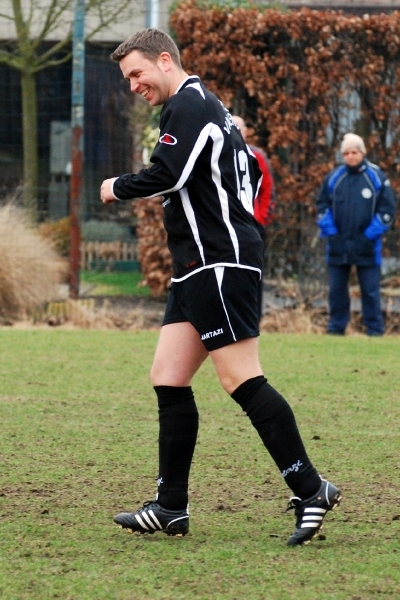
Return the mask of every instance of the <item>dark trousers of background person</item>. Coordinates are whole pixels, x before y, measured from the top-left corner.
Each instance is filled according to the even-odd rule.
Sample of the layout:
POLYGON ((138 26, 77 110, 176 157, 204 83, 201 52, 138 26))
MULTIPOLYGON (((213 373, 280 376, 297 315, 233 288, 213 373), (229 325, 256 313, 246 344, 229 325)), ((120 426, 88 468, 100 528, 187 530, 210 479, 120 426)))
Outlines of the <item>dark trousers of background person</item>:
MULTIPOLYGON (((351 265, 344 265, 336 266, 328 265, 329 283, 329 314, 328 333, 344 334, 346 327, 350 320, 350 306, 349 281, 351 269, 351 265)), ((368 267, 360 266, 356 266, 358 282, 360 287, 363 322, 366 328, 367 335, 382 335, 384 331, 384 324, 381 307, 380 288, 380 266, 374 266, 368 267)))
MULTIPOLYGON (((263 271, 261 277, 259 284, 258 296, 259 322, 263 315, 263 271)), ((257 223, 258 230, 261 238, 263 242, 263 266, 264 268, 265 256, 266 234, 265 226, 264 226, 259 223, 257 223)))

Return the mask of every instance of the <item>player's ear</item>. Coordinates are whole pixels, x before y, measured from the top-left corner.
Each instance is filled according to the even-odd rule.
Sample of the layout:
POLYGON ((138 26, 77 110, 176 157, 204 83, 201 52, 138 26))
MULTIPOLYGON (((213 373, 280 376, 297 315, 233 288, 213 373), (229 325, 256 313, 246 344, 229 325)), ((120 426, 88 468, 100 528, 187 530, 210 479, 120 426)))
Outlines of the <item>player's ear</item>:
POLYGON ((161 69, 166 72, 170 70, 173 61, 172 60, 171 55, 167 52, 165 51, 160 54, 157 61, 158 64, 161 69))

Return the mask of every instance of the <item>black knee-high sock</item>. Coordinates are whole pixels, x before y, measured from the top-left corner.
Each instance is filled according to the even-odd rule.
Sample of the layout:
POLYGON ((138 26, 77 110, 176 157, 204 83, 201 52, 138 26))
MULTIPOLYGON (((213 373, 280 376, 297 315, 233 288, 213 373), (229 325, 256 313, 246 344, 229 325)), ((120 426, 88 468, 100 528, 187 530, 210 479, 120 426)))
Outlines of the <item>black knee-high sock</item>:
POLYGON ((178 510, 186 508, 188 501, 188 486, 189 474, 197 438, 198 426, 198 413, 191 387, 155 386, 154 389, 157 395, 159 410, 159 467, 158 490, 158 502, 167 509, 178 510))
POLYGON ((298 430, 293 412, 286 400, 268 383, 264 376, 259 376, 250 379, 239 386, 231 395, 247 414, 262 440, 265 446, 281 472, 289 488, 293 490, 295 495, 303 499, 308 498, 318 491, 321 481, 317 472, 308 457, 298 430))

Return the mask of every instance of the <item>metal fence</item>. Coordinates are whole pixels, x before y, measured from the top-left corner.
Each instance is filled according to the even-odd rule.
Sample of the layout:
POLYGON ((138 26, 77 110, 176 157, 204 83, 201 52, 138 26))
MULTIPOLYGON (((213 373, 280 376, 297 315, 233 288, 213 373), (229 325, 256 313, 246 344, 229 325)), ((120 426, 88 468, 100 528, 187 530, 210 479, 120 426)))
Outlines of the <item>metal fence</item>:
MULTIPOLYGON (((118 65, 109 60, 110 46, 88 46, 86 59, 85 114, 85 166, 82 220, 95 219, 106 221, 115 221, 130 227, 135 224, 131 203, 117 203, 111 207, 102 205, 99 199, 99 185, 104 178, 130 171, 137 158, 136 136, 131 107, 132 97, 121 76, 118 65)), ((39 149, 40 188, 38 192, 42 219, 56 219, 68 215, 69 177, 65 158, 68 154, 68 130, 71 106, 70 90, 71 80, 71 64, 66 64, 53 69, 49 69, 39 74, 37 79, 39 119, 38 143, 39 149)), ((267 244, 265 258, 265 279, 278 280, 294 279, 297 283, 299 293, 307 302, 326 293, 325 243, 319 239, 314 217, 305 210, 299 210, 288 229, 285 211, 291 207, 281 207, 280 218, 267 229, 267 244)), ((21 202, 22 154, 21 88, 17 72, 0 65, 0 202, 11 196, 21 202)), ((386 235, 384 263, 382 273, 384 277, 400 273, 400 232, 394 229, 386 235)), ((103 258, 88 258, 89 253, 85 249, 83 262, 85 266, 103 258)), ((114 259, 120 261, 138 261, 133 252, 131 258, 114 259)), ((279 194, 276 201, 279 207, 279 194)))
MULTIPOLYGON (((296 296, 290 304, 294 305, 300 302, 315 307, 326 305, 328 286, 326 258, 326 241, 319 238, 319 230, 315 222, 315 217, 304 214, 297 226, 289 230, 283 225, 273 225, 270 237, 274 239, 269 245, 268 240, 269 231, 267 227, 267 246, 265 256, 265 263, 264 278, 278 286, 286 281, 291 280, 295 283, 296 296), (281 227, 282 233, 278 233, 281 227)), ((383 282, 393 278, 393 285, 398 286, 400 279, 400 230, 392 229, 385 234, 381 272, 383 282)), ((351 283, 357 283, 355 274, 351 274, 351 283)))

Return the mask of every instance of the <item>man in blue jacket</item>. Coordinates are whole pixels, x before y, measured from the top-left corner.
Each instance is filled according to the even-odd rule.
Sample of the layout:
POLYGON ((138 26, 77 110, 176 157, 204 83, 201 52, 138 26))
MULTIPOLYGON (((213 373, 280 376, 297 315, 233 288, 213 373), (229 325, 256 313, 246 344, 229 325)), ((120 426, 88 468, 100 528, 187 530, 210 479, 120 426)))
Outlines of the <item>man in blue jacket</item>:
POLYGON ((389 229, 395 214, 395 199, 389 180, 381 169, 367 160, 365 144, 361 136, 349 132, 344 136, 341 146, 344 164, 336 168, 325 177, 317 202, 318 218, 317 223, 321 230, 321 237, 327 237, 327 257, 329 280, 329 313, 328 334, 344 335, 350 316, 349 278, 352 265, 356 266, 361 293, 362 313, 367 335, 374 336, 384 335, 384 327, 380 299, 380 268, 382 256, 382 236, 389 229))

